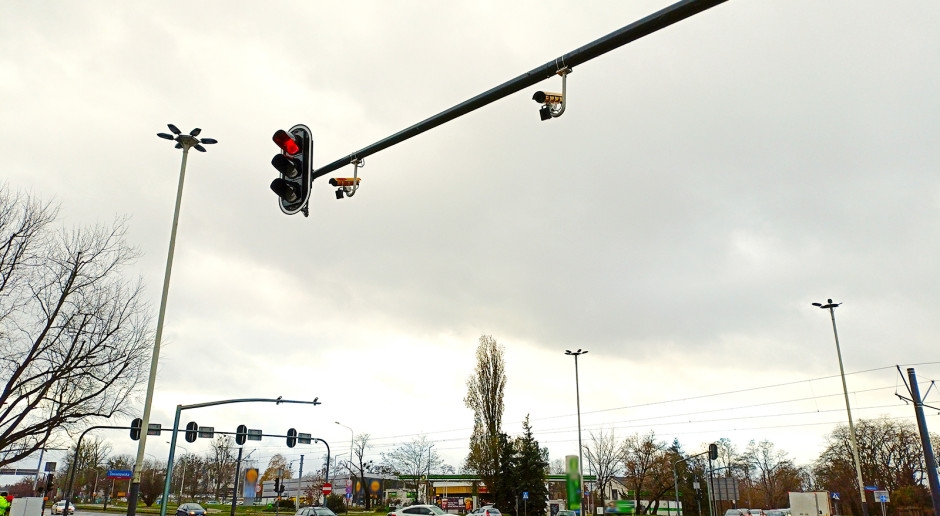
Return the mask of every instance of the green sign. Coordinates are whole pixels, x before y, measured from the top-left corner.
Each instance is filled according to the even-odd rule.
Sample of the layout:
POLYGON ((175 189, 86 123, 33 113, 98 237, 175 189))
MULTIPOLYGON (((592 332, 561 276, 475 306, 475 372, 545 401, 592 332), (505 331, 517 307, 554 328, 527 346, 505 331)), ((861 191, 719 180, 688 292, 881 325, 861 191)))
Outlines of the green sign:
POLYGON ((581 484, 579 462, 579 456, 566 456, 566 479, 568 510, 580 511, 581 505, 581 484))

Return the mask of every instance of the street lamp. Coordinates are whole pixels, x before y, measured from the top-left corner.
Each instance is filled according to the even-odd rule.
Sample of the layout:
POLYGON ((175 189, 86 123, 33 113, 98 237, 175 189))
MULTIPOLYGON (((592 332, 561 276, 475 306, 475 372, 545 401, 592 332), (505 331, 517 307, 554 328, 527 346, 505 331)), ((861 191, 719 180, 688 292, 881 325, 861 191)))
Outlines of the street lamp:
POLYGON ((137 503, 140 485, 141 465, 143 461, 145 450, 156 375, 159 359, 160 348, 174 252, 188 152, 190 148, 194 148, 198 151, 205 153, 206 149, 200 144, 216 144, 217 140, 210 138, 196 138, 202 130, 196 127, 187 135, 181 134, 180 130, 173 124, 168 124, 168 128, 174 134, 158 133, 157 137, 178 142, 175 147, 183 150, 177 193, 161 298, 146 394, 142 419, 142 432, 138 443, 138 447, 131 485, 128 495, 128 516, 136 516, 137 503))
POLYGON ((840 306, 842 303, 833 303, 833 299, 827 299, 827 304, 817 303, 812 303, 812 305, 820 308, 829 310, 831 318, 840 371, 848 419, 850 438, 855 466, 863 516, 869 516, 869 512, 865 492, 865 486, 863 481, 858 450, 858 446, 851 411, 849 397, 847 389, 842 358, 834 314, 834 308, 840 306))
MULTIPOLYGON (((353 456, 353 452, 354 434, 353 429, 335 420, 335 424, 342 426, 346 428, 351 432, 350 449, 350 455, 349 464, 347 468, 348 472, 348 478, 349 484, 346 485, 351 485, 352 481, 352 466, 353 462, 352 458, 353 456)), ((348 514, 351 498, 346 498, 346 510, 348 514)))
POLYGON ((578 349, 577 351, 573 352, 569 350, 565 350, 565 355, 574 356, 575 361, 576 383, 576 396, 577 410, 578 432, 578 439, 579 461, 578 465, 579 469, 579 491, 578 495, 579 501, 579 514, 584 514, 580 507, 583 496, 584 483, 583 474, 582 442, 581 431, 580 409, 579 388, 578 365, 578 356, 589 353, 587 350, 578 349))
MULTIPOLYGON (((178 498, 178 504, 182 503, 181 502, 184 484, 185 480, 186 464, 184 461, 180 461, 182 465, 182 470, 180 488, 178 498)), ((177 444, 176 447, 182 448, 185 453, 189 454, 188 449, 181 445, 177 444)), ((167 444, 171 444, 169 441, 167 444)))

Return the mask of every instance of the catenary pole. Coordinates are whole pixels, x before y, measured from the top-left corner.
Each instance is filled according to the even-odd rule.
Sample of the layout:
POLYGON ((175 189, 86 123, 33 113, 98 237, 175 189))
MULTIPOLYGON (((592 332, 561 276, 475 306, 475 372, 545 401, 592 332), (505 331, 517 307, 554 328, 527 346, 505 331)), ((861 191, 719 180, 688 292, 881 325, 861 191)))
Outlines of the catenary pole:
POLYGON ((916 417, 925 457, 926 475, 928 478, 934 514, 940 516, 940 483, 938 480, 937 462, 933 452, 923 408, 924 404, 922 400, 917 382, 914 368, 908 368, 907 371, 909 378, 911 396, 913 400, 916 417))

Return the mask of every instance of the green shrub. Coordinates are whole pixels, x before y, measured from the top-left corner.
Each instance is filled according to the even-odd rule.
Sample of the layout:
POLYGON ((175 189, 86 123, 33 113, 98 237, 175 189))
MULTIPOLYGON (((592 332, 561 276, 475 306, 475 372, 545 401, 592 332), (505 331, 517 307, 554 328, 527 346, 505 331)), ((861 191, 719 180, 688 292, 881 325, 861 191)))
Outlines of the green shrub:
POLYGON ((327 508, 328 508, 335 513, 338 514, 345 512, 345 504, 344 499, 341 495, 331 494, 327 496, 326 503, 327 508))

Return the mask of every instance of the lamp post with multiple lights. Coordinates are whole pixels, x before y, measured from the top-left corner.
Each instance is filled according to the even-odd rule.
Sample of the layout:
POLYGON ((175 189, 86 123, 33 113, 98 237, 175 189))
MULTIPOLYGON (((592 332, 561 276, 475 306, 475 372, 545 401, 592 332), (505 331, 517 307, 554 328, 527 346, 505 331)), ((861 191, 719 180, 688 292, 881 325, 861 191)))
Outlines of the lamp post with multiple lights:
MULTIPOLYGON (((574 356, 575 362, 576 384, 576 397, 577 411, 578 433, 578 441, 579 461, 578 465, 579 471, 579 493, 578 493, 579 507, 583 496, 584 485, 583 472, 583 463, 582 440, 581 431, 580 408, 579 386, 578 367, 578 356, 589 353, 587 350, 578 349, 577 351, 566 350, 565 355, 574 356)), ((579 510, 579 514, 583 514, 583 510, 579 510)))
POLYGON ((197 138, 202 129, 194 128, 188 135, 184 134, 174 124, 167 124, 172 134, 158 132, 157 136, 164 139, 176 141, 175 148, 183 150, 178 186, 163 285, 149 375, 142 419, 142 431, 140 436, 131 485, 128 495, 128 516, 135 516, 136 512, 140 486, 141 470, 145 449, 160 349, 167 299, 172 267, 185 173, 189 148, 194 148, 200 152, 207 152, 202 144, 216 144, 217 140, 210 138, 197 138))
POLYGON ((850 440, 857 475, 857 479, 863 516, 869 516, 869 512, 867 503, 858 450, 858 446, 852 417, 843 364, 840 346, 834 314, 834 308, 840 306, 842 303, 833 303, 833 299, 827 299, 827 303, 812 303, 813 306, 828 310, 830 314, 840 370, 840 375, 842 383, 848 420, 850 440))

